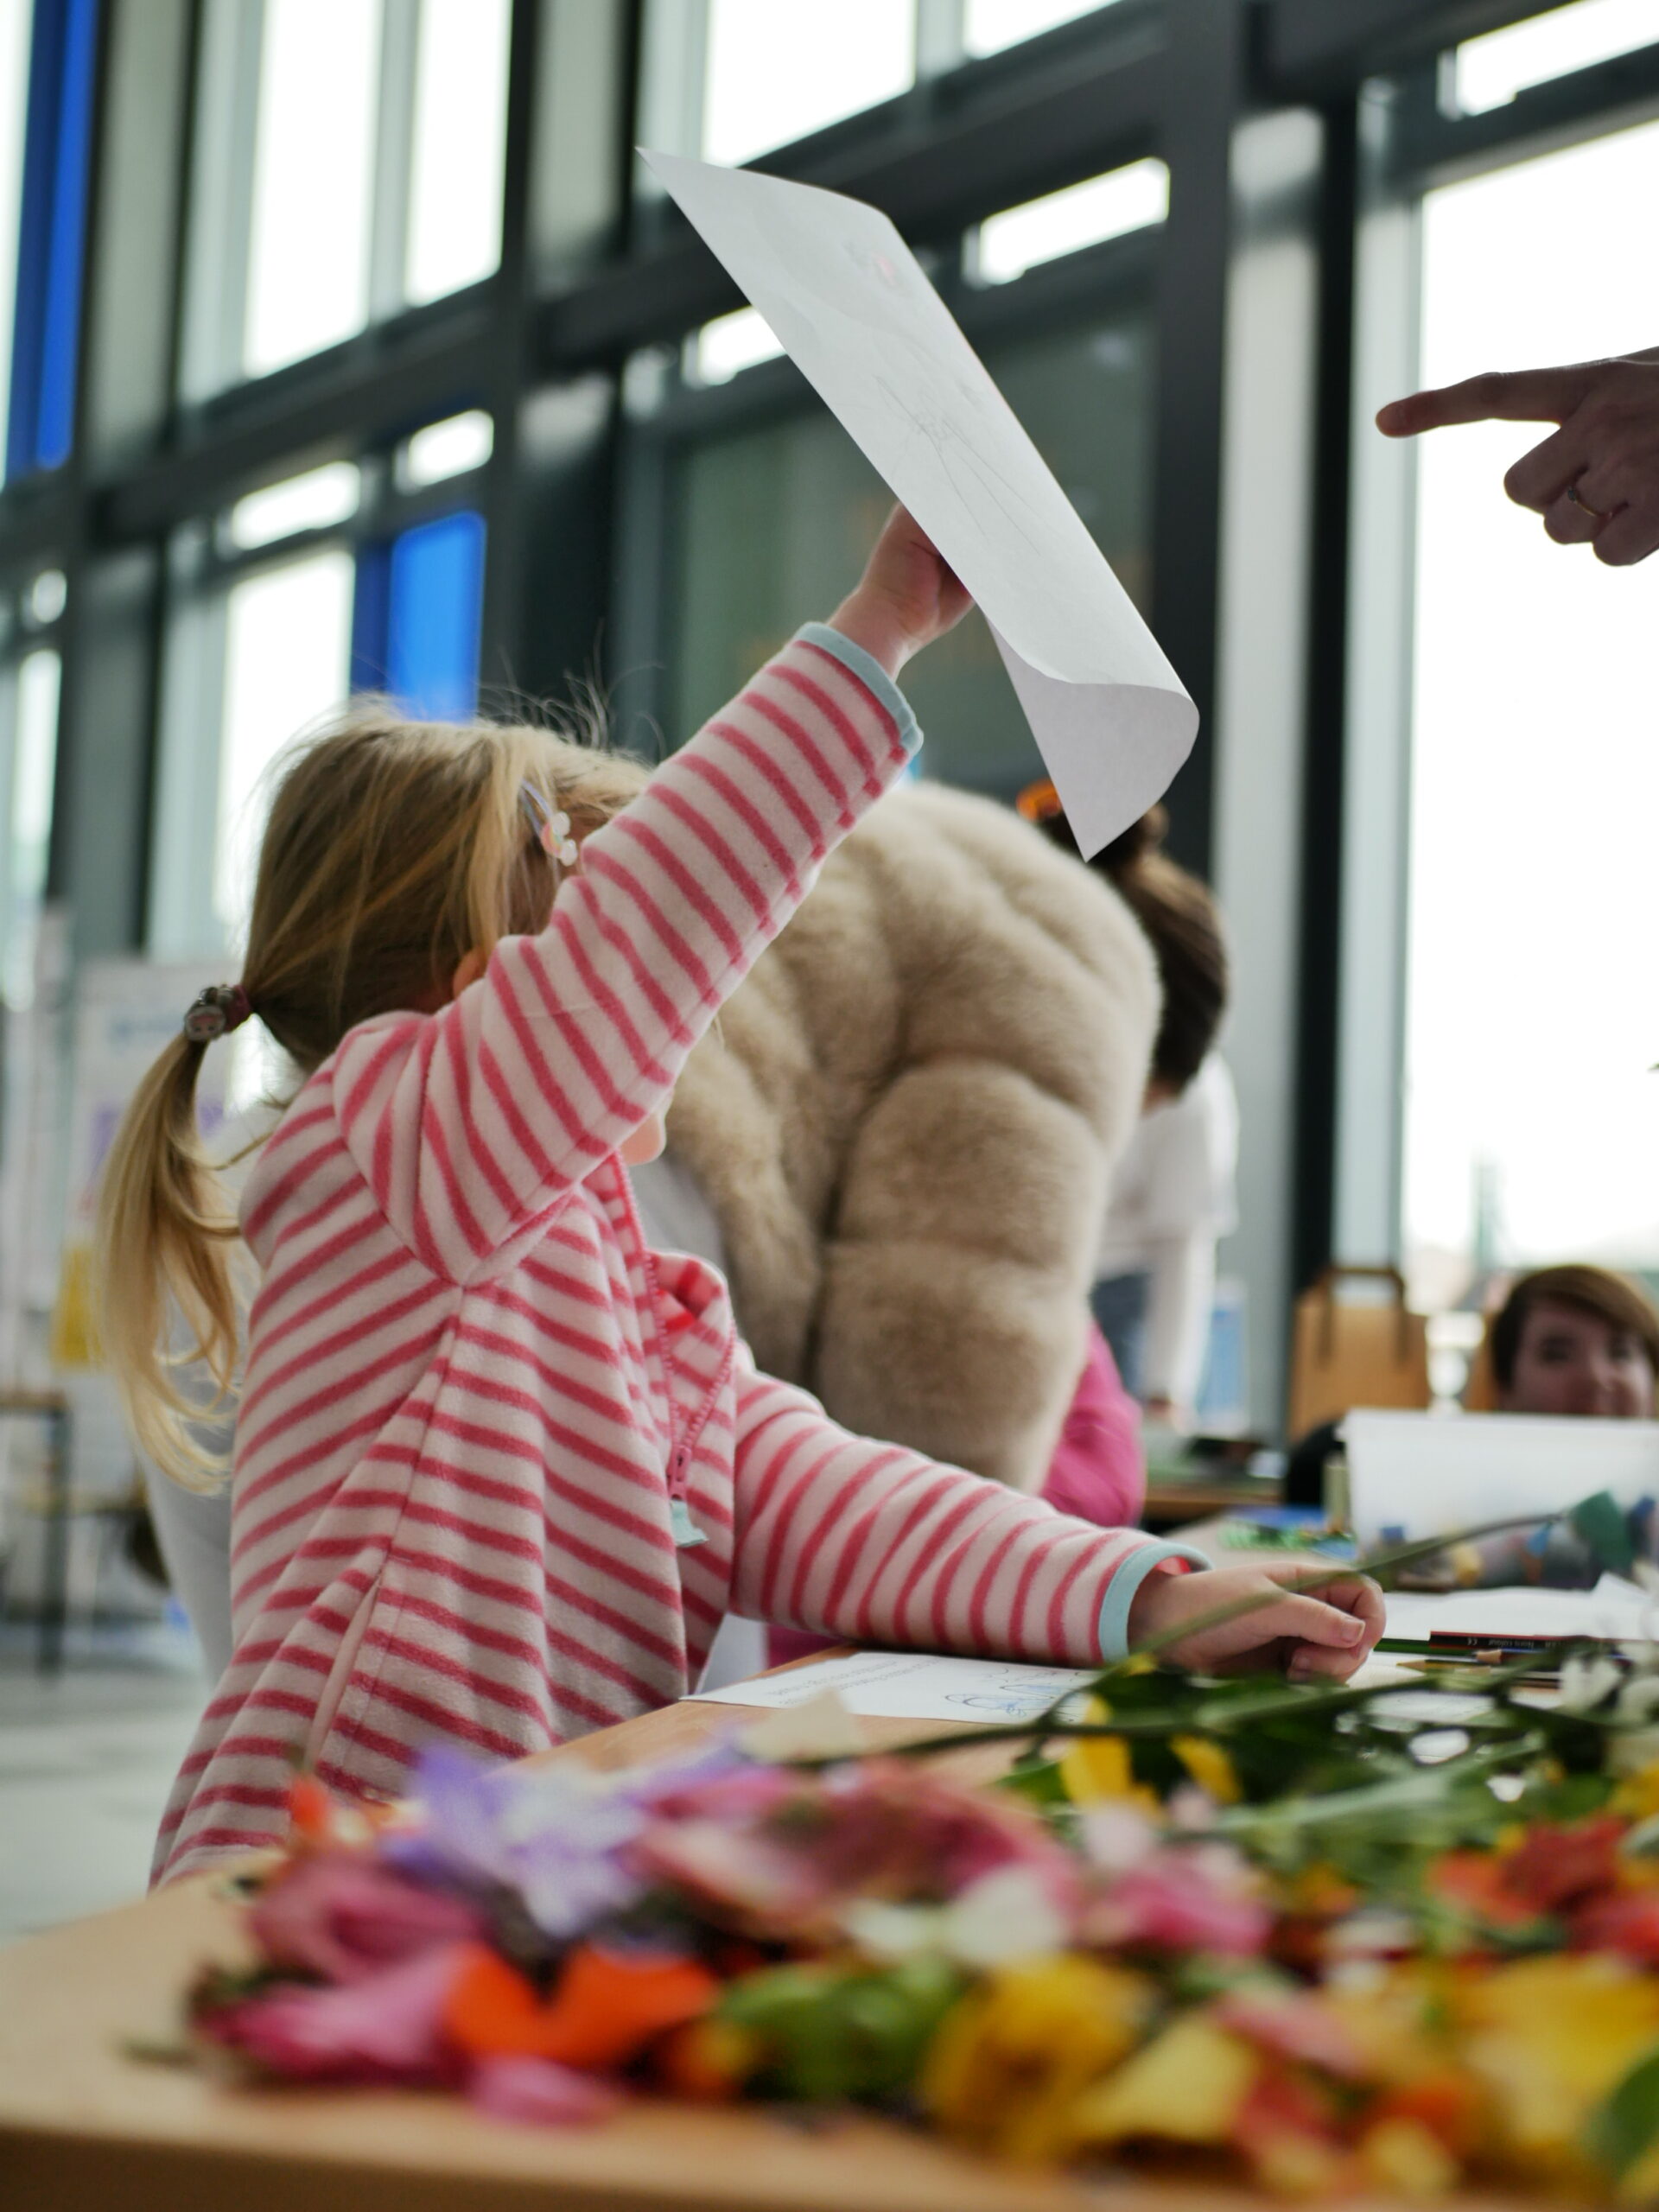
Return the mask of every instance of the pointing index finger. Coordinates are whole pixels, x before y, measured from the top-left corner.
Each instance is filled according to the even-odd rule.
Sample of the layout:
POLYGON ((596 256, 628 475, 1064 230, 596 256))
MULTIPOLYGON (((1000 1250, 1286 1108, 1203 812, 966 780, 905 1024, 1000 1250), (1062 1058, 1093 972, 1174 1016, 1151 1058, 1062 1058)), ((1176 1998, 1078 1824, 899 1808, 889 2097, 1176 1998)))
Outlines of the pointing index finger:
POLYGON ((1574 365, 1550 369, 1480 374, 1450 386, 1424 391, 1384 406, 1376 416, 1377 428, 1389 436, 1410 436, 1436 428, 1494 419, 1561 423, 1579 406, 1588 390, 1592 365, 1574 365))

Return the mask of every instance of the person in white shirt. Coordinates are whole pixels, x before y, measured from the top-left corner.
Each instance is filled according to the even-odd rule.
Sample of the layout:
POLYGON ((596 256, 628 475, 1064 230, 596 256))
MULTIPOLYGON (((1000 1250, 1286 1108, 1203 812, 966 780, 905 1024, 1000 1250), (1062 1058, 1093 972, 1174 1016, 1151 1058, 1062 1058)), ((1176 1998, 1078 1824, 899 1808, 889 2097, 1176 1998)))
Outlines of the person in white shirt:
POLYGON ((1097 1256, 1091 1305, 1127 1384, 1153 1419, 1181 1427, 1191 1424, 1202 1378, 1214 1297, 1217 1243, 1236 1226, 1236 1176, 1238 1146, 1238 1113, 1235 1087, 1224 1059, 1212 1052, 1184 1091, 1150 1102, 1116 1173, 1097 1256))
MULTIPOLYGON (((1218 1241, 1235 1228, 1239 1113, 1230 1075, 1212 1047, 1229 995, 1228 957, 1220 910, 1208 886, 1162 852, 1167 814, 1157 805, 1090 861, 1132 910, 1155 955, 1164 1000, 1142 1103, 1142 1117, 1115 1173, 1097 1255, 1091 1306, 1124 1383, 1153 1421, 1180 1428, 1192 1426, 1208 1344, 1218 1241)), ((1020 794, 1019 810, 1062 844, 1074 844, 1054 787, 1045 781, 1020 794)))

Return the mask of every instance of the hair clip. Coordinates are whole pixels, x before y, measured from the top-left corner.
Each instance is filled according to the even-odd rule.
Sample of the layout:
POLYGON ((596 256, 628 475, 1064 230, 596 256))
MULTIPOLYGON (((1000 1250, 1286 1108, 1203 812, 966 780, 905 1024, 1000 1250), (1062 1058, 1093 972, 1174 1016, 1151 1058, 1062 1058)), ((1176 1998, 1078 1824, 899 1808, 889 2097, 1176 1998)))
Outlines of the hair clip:
POLYGON ((530 819, 541 849, 556 865, 568 868, 576 866, 580 857, 580 849, 574 836, 569 816, 563 810, 550 810, 541 792, 527 782, 520 785, 520 801, 530 819))
POLYGON ((230 986, 208 986, 200 992, 182 1020, 182 1032, 191 1041, 204 1045, 238 1027, 250 1017, 252 1009, 245 987, 239 983, 230 986))
POLYGON ((1064 804, 1052 780, 1044 779, 1028 785, 1020 791, 1015 800, 1016 810, 1022 818, 1039 826, 1064 817, 1064 804))

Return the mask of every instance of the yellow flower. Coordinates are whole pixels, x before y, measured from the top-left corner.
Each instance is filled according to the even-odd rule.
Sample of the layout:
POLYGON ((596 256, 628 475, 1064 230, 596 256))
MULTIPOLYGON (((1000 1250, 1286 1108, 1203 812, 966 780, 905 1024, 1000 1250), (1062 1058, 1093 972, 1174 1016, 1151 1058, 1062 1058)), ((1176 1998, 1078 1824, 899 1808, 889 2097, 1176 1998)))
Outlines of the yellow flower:
POLYGON ((1070 2116, 1079 2095, 1132 2049, 1153 2002, 1153 1989, 1144 1977, 1079 1955, 1057 1955, 1001 1969, 953 2008, 930 2046, 920 2083, 923 2103, 944 2130, 978 2148, 1027 2164, 1055 2160, 1071 2148, 1070 2116))
POLYGON ((1659 1760, 1647 1764, 1622 1781, 1611 1799, 1609 1809, 1621 1817, 1633 1822, 1647 1820, 1659 1814, 1659 1760))
POLYGON ((1455 1986, 1451 2001, 1462 2059, 1491 2088, 1508 2149, 1520 2159, 1554 2161, 1558 2169, 1579 2170, 1578 2147, 1591 2114, 1659 2037, 1659 1980, 1600 1954, 1531 1958, 1463 1981, 1455 1986))
POLYGON ((1240 1801, 1243 1792, 1234 1765, 1228 1753, 1220 1745, 1205 1738, 1181 1735, 1171 1738, 1171 1748, 1180 1759, 1195 1783, 1217 1804, 1233 1804, 1240 1801))
POLYGON ((1160 1802, 1154 1790, 1134 1778, 1129 1746, 1122 1738, 1110 1737, 1073 1739, 1060 1761, 1060 1777, 1071 1802, 1084 1807, 1111 1800, 1128 1801, 1155 1813, 1160 1802))
POLYGON ((1442 2197, 1450 2192, 1459 2177, 1458 2164, 1446 2146, 1420 2121, 1403 2117, 1382 2120, 1368 2129, 1360 2145, 1360 2157, 1369 2177, 1381 2187, 1420 2200, 1442 2197))
POLYGON ((1075 2145, 1105 2145, 1135 2136, 1197 2145, 1225 2144, 1261 2068, 1257 2055, 1248 2044, 1200 2014, 1181 2018, 1077 2101, 1071 2115, 1071 2137, 1075 2145))

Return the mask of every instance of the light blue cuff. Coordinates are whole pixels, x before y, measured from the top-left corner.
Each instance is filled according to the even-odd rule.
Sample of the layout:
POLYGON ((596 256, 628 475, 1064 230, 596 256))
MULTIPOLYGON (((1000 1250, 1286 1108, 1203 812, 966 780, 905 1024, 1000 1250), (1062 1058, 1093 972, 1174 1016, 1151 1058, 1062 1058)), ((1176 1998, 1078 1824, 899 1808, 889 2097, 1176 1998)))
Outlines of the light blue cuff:
POLYGON ((893 718, 906 753, 913 755, 921 746, 922 734, 911 707, 892 677, 870 653, 839 632, 820 622, 806 623, 796 634, 797 640, 809 642, 831 655, 860 680, 893 718))
POLYGON ((1129 1612, 1135 1598, 1148 1573, 1164 1562, 1173 1559, 1185 1560, 1197 1570, 1207 1569, 1213 1564, 1208 1556, 1192 1547, 1150 1541, 1135 1552, 1116 1570, 1103 1599, 1097 1629, 1102 1661, 1109 1662, 1125 1657, 1128 1649, 1128 1633, 1129 1612))

